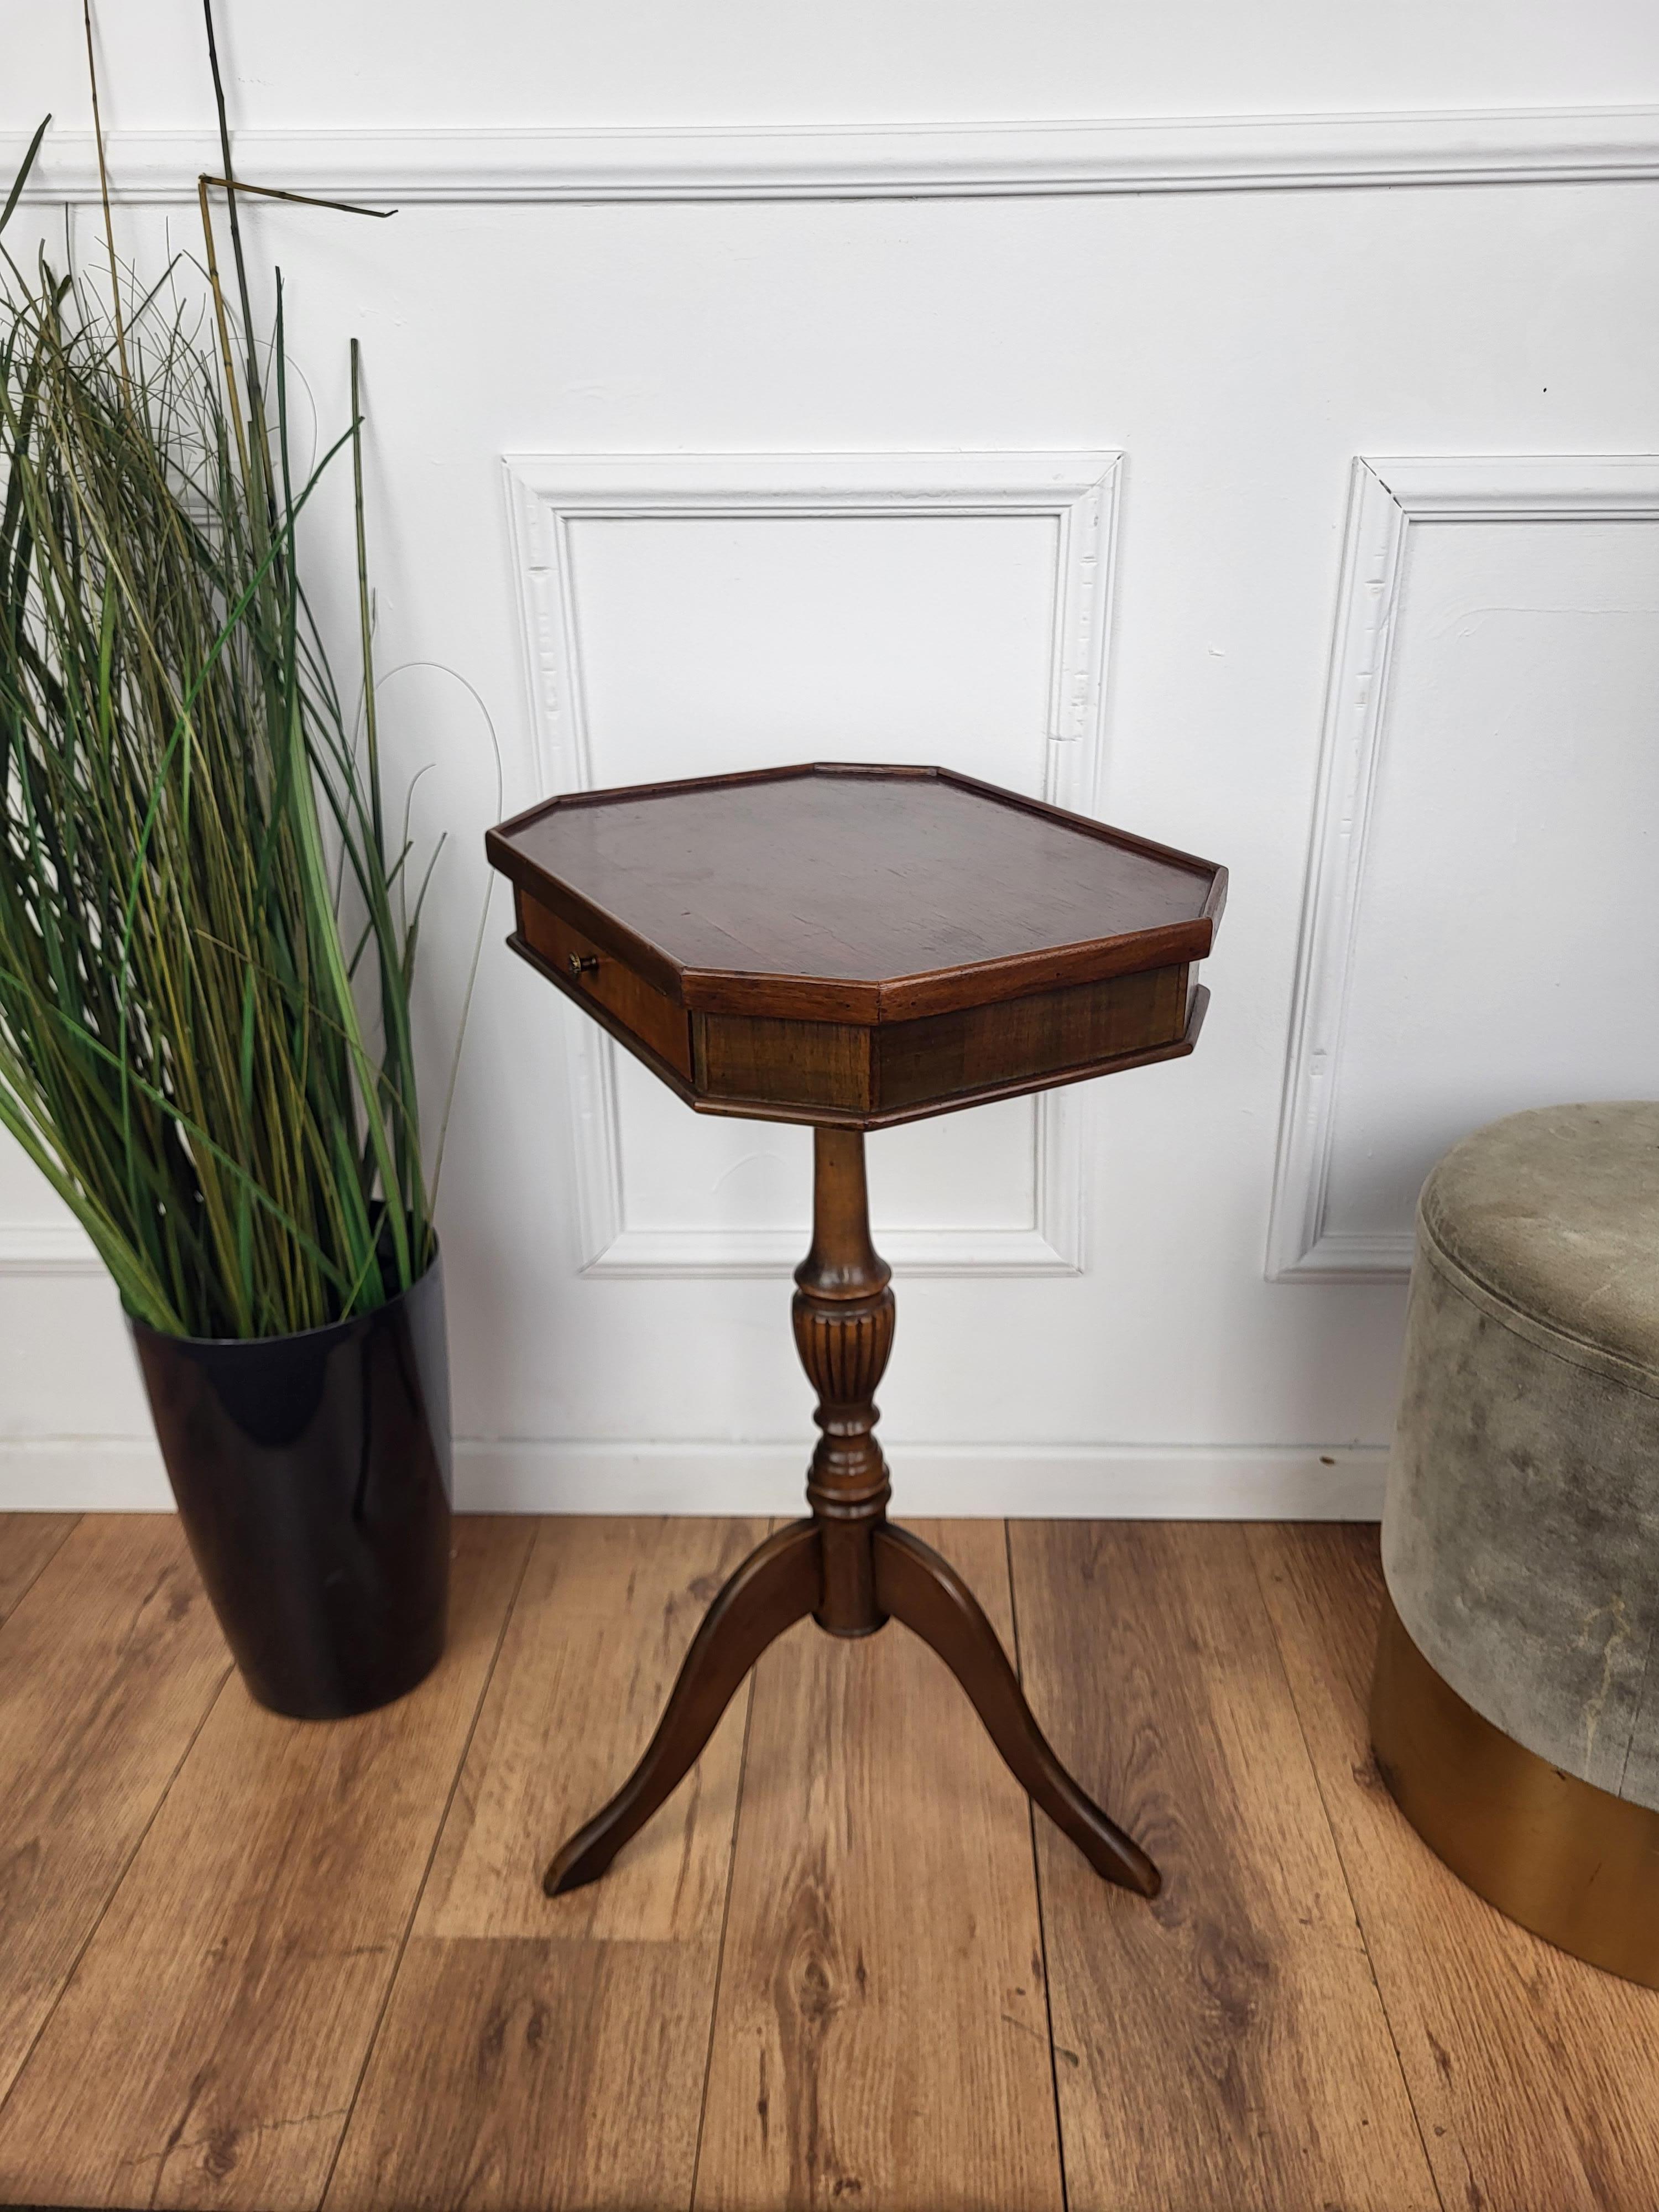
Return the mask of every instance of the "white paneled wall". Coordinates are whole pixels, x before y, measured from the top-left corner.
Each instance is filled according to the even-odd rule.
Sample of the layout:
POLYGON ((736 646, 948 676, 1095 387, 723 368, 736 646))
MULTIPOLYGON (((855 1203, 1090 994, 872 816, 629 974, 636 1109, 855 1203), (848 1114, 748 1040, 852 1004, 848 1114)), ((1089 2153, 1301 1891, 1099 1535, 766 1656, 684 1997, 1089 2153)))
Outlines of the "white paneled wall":
MULTIPOLYGON (((486 888, 483 828, 548 790, 814 757, 940 759, 1226 861, 1233 872, 1206 1036, 1192 1060, 872 1139, 878 1231, 898 1267, 902 1322, 883 1401, 900 1496, 910 1510, 1344 1512, 1374 1504, 1392 1413, 1412 1194, 1426 1164, 1463 1129, 1518 1104, 1658 1088, 1659 444, 1659 18, 1635 0, 1529 0, 1103 9, 1074 1, 787 10, 745 0, 270 9, 220 0, 244 175, 400 207, 384 224, 265 205, 244 218, 257 259, 284 268, 291 343, 323 425, 343 419, 345 339, 366 347, 386 726, 427 830, 445 830, 423 991, 436 1094, 486 888)), ((787 1330, 787 1279, 806 1218, 808 1149, 801 1132, 695 1121, 504 953, 505 902, 489 920, 442 1189, 463 1498, 506 1506, 793 1509, 811 1411, 787 1330)), ((112 1296, 29 1172, 0 1158, 0 1506, 164 1498, 112 1296)), ((193 0, 133 0, 100 26, 122 248, 149 267, 193 240, 195 173, 213 157, 193 0)), ((0 132, 60 116, 28 224, 95 255, 77 8, 11 4, 0 132)), ((338 496, 309 547, 322 577, 345 580, 338 496)))
POLYGON ((1659 694, 1659 459, 1445 459, 1358 462, 1324 735, 1322 787, 1271 1246, 1274 1278, 1337 1279, 1407 1273, 1415 1195, 1429 1167, 1467 1129, 1505 1112, 1577 1097, 1659 1097, 1659 755, 1652 715, 1659 694))
MULTIPOLYGON (((1093 808, 1099 787, 1119 467, 1117 453, 825 454, 822 452, 745 457, 509 457, 506 464, 544 788, 586 787, 775 763, 784 728, 792 758, 949 759, 954 766, 1081 811, 1093 808), (652 608, 649 646, 641 650, 641 604, 652 608)), ((563 1013, 586 1272, 630 1275, 788 1274, 803 1254, 810 1215, 811 1137, 787 1127, 699 1120, 581 1017, 563 1013)), ((909 1273, 1075 1273, 1082 1264, 1085 1152, 1075 1095, 1062 1091, 888 1134, 871 1146, 872 1191, 887 1258, 909 1273)))

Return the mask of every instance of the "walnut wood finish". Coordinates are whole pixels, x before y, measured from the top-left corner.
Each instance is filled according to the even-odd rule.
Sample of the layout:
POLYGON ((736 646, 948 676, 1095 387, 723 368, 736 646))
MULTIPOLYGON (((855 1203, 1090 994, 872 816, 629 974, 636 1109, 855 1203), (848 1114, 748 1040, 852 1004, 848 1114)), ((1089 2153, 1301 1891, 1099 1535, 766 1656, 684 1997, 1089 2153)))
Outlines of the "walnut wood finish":
POLYGON ((823 1593, 815 1615, 821 1627, 840 1636, 861 1636, 882 1626, 885 1615, 878 1604, 872 1533, 884 1516, 890 1489, 884 1456, 873 1433, 879 1413, 872 1397, 890 1357, 896 1313, 889 1267, 874 1251, 869 1228, 863 1137, 855 1132, 821 1129, 815 1133, 814 1236, 808 1256, 797 1271, 793 1322, 799 1352, 820 1400, 814 1418, 822 1433, 808 1474, 807 1495, 817 1528, 823 1593))
POLYGON ((1153 1862, 1075 1784, 1038 1729, 994 1628, 959 1576, 925 1545, 885 1521, 890 1487, 873 1399, 891 1351, 896 1314, 889 1270, 870 1241, 864 1130, 1173 1057, 1192 1050, 1206 1004, 1189 970, 1210 950, 1227 879, 1215 865, 940 768, 816 765, 556 797, 489 832, 489 858, 515 885, 515 950, 698 1111, 811 1123, 815 1128, 814 1234, 793 1302, 795 1342, 817 1395, 818 1440, 805 1486, 811 1517, 773 1535, 730 1578, 697 1633, 643 1758, 618 1794, 558 1850, 544 1876, 550 1898, 594 1881, 693 1766, 738 1686, 770 1642, 808 1613, 833 1637, 864 1638, 898 1617, 954 1672, 1014 1777, 1104 1878, 1152 1898, 1159 1887, 1153 1862))
POLYGON ((817 764, 559 796, 490 831, 486 843, 492 865, 673 999, 695 1011, 870 1024, 927 1016, 1206 956, 1224 900, 1225 872, 1210 862, 939 767, 817 764))
POLYGON ((525 945, 577 995, 605 1007, 617 1022, 689 1080, 693 1073, 690 1021, 685 1009, 623 963, 605 957, 591 939, 547 908, 526 897, 519 906, 520 931, 525 945))
POLYGON ((596 1881, 695 1764, 734 1692, 768 1645, 808 1613, 836 1637, 863 1638, 896 1617, 925 1641, 955 1674, 1011 1772, 1104 1879, 1152 1898, 1160 1886, 1155 1864, 1076 1784, 1041 1733, 992 1625, 960 1577, 935 1551, 884 1518, 890 1484, 874 1431, 879 1413, 872 1397, 890 1353, 896 1314, 889 1269, 872 1244, 862 1132, 821 1127, 815 1132, 814 1230, 811 1250, 797 1272, 793 1314, 797 1347, 820 1399, 815 1418, 821 1432, 806 1481, 811 1516, 771 1535, 727 1581, 694 1640, 653 1737, 620 1792, 557 1850, 543 1880, 550 1898, 596 1881))
POLYGON ((514 949, 700 1112, 875 1127, 1189 1052, 1203 1012, 1189 968, 1208 952, 1224 897, 1225 872, 1207 862, 945 769, 818 765, 558 797, 489 833, 489 859, 515 885, 514 949))
MULTIPOLYGON (((690 1016, 693 1074, 689 1077, 607 1003, 572 971, 537 951, 521 930, 507 939, 510 947, 700 1115, 874 1130, 1185 1056, 1195 1048, 1210 997, 1203 986, 1184 986, 1185 1023, 1170 1039, 1073 1062, 1061 1048, 1037 1072, 1012 1073, 952 1087, 954 1054, 939 1054, 944 1080, 933 1090, 916 1085, 901 1031, 924 1029, 923 1021, 870 1030, 846 1024, 738 1017, 690 1016)), ((986 1011, 1006 1015, 1012 1065, 1024 1064, 1018 1041, 1029 1026, 1024 1016, 1044 997, 1069 998, 1070 990, 986 1011)), ((1088 1021, 1113 1020, 1115 1008, 1097 1005, 1089 1010, 1088 1021)), ((1074 1024, 1058 1025, 1062 1047, 1074 1024)))

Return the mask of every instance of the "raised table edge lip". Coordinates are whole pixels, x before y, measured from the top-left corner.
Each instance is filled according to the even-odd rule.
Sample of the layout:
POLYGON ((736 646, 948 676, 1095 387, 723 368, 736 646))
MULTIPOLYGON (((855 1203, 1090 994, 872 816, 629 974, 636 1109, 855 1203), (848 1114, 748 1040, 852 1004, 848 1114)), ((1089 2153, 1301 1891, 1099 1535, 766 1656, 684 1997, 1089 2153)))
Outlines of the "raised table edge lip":
MULTIPOLYGON (((1012 1000, 1031 992, 1206 957, 1226 900, 1228 873, 1221 865, 945 767, 806 762, 789 766, 556 794, 486 831, 486 852, 493 868, 690 1011, 847 1021, 869 1025, 1012 1000), (528 860, 511 841, 517 833, 554 812, 665 793, 727 788, 815 775, 943 781, 1209 879, 1205 905, 1192 921, 878 981, 816 977, 685 966, 605 908, 528 860)), ((522 945, 516 934, 509 942, 544 973, 550 972, 522 945)))

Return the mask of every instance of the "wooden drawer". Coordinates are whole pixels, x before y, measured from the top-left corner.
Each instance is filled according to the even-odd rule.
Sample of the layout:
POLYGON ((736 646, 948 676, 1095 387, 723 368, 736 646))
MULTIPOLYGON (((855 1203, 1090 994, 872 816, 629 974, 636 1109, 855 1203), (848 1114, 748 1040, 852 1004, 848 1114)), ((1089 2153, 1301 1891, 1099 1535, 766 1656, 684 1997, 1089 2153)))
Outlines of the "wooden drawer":
POLYGON ((521 890, 518 898, 519 931, 527 947, 555 969, 572 991, 597 1002, 641 1041, 649 1050, 689 1079, 693 1071, 688 1012, 617 958, 521 890))
POLYGON ((966 1010, 885 1025, 878 1030, 877 1109, 885 1112, 1002 1086, 1063 1077, 1070 1070, 1171 1043, 1181 1038, 1188 1014, 1188 969, 1184 964, 1146 970, 966 1010))
POLYGON ((801 1109, 820 1108, 860 1114, 872 1106, 872 1029, 859 1025, 756 1017, 711 1014, 693 1017, 698 1087, 714 1098, 732 1102, 775 1100, 801 1109))
POLYGON ((950 1013, 871 1026, 717 1014, 692 1016, 697 1089, 730 1110, 765 1111, 768 1101, 810 1118, 811 1111, 904 1118, 973 1097, 1066 1079, 1079 1070, 1178 1043, 1188 1018, 1188 967, 1183 964, 1133 973, 950 1013))

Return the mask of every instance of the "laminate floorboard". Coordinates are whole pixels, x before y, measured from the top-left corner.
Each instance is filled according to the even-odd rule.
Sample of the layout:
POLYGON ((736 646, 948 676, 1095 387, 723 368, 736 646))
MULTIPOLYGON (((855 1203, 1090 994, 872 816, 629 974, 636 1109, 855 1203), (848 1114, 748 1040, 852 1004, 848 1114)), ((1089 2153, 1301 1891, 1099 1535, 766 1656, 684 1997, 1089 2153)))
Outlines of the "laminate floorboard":
POLYGON ((0 1624, 3 1621, 77 1523, 76 1514, 0 1513, 0 1624))
POLYGON ((1152 1904, 1107 1887, 1047 1822, 1036 1826, 1070 2212, 1435 2212, 1439 2204, 1242 1525, 1013 1523, 1014 1593, 1027 1687, 1062 1759, 1159 1863, 1164 1887, 1152 1904))
POLYGON ((693 1632, 721 1582, 765 1532, 759 1522, 558 1520, 544 1522, 329 2195, 330 2208, 392 2212, 549 2212, 550 2208, 646 2212, 690 2203, 726 1902, 749 1690, 741 1690, 692 1774, 597 1884, 549 1901, 539 1876, 555 1846, 617 1789, 647 1741, 693 1632))
POLYGON ((1371 1528, 1273 1525, 1251 1530, 1250 1541, 1401 2057, 1446 2206, 1460 2212, 1634 2212, 1659 2203, 1659 1996, 1559 1953, 1504 1917, 1456 1880, 1407 1825, 1375 1771, 1365 1723, 1382 1589, 1376 1532, 1371 1528))
POLYGON ((5 2100, 226 1678, 230 1664, 174 1517, 125 1515, 85 1518, 54 1547, 0 1628, 0 2140, 3 2139, 5 2100))
POLYGON ((705 1606, 763 1528, 757 1521, 506 1519, 458 1522, 454 1630, 443 1667, 411 1698, 356 1722, 307 1727, 258 1711, 236 1679, 172 1517, 87 1516, 66 1528, 0 1522, 0 2205, 353 2212, 1644 2212, 1659 2201, 1659 1995, 1595 1972, 1513 1926, 1460 1886, 1409 1830, 1372 1773, 1364 1726, 1378 1599, 1375 1531, 1328 1527, 964 1522, 933 1529, 1018 1656, 1037 1717, 1084 1783, 1161 1861, 1167 1887, 1152 1905, 1103 1884, 1006 1776, 952 1677, 902 1629, 842 1643, 804 1623, 766 1655, 689 1778, 598 1885, 552 1902, 538 1888, 547 1856, 634 1764, 705 1606))
MULTIPOLYGON (((458 1523, 450 1647, 433 1675, 406 1698, 358 1719, 322 1725, 289 1721, 255 1707, 237 1678, 228 1680, 0 2114, 0 2203, 246 2207, 252 2212, 301 2212, 320 2199, 533 1532, 531 1522, 501 1519, 458 1523)), ((123 1540, 125 1528, 92 1524, 106 1540, 123 1540)))
MULTIPOLYGON (((896 1625, 866 1640, 834 1639, 805 1621, 772 1648, 757 1667, 696 2201, 699 2212, 858 2206, 860 2212, 1059 2212, 1062 2199, 1029 1809, 954 1680, 920 1641, 896 1625)), ((1011 1630, 1005 1535, 1000 1522, 919 1527, 969 1580, 1006 1643, 1011 1630)))

